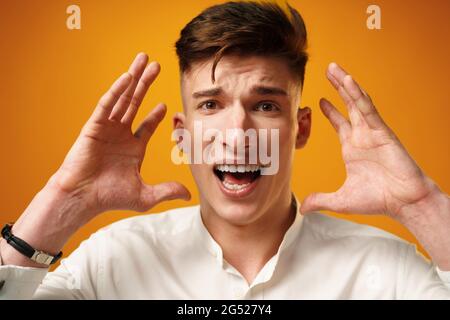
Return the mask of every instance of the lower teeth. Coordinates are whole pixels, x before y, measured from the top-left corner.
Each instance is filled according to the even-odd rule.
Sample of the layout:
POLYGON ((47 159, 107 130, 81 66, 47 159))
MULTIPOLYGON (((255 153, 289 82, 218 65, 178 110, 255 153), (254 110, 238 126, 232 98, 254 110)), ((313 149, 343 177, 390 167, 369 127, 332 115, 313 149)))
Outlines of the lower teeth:
POLYGON ((233 184, 223 181, 223 185, 228 189, 233 190, 240 190, 248 186, 251 183, 241 184, 233 184))

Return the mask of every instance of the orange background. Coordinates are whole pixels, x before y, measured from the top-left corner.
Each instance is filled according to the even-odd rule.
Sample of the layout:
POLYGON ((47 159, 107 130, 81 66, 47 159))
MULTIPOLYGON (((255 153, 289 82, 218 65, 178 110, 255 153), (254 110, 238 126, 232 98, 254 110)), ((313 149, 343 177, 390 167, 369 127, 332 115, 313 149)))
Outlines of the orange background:
MULTIPOLYGON (((0 94, 1 108, 0 145, 2 153, 0 160, 0 224, 16 220, 27 205, 61 163, 84 123, 92 112, 97 100, 119 74, 125 71, 137 52, 144 51, 161 64, 162 72, 147 96, 134 124, 134 128, 150 109, 160 101, 167 102, 170 116, 181 109, 177 60, 173 46, 183 26, 203 9, 218 2, 202 0, 190 1, 105 1, 33 1, 0 1, 0 36, 2 40, 0 55, 0 94), (66 7, 74 3, 81 7, 81 30, 67 30, 66 25, 66 7)), ((332 192, 346 179, 338 139, 330 124, 320 113, 317 102, 321 96, 329 97, 344 112, 344 106, 324 76, 327 64, 332 61, 342 64, 372 96, 380 112, 402 141, 419 165, 448 193, 450 189, 449 115, 450 35, 450 0, 415 1, 376 0, 382 11, 382 30, 368 30, 366 25, 368 1, 291 0, 290 4, 301 12, 308 28, 310 61, 307 67, 303 104, 313 108, 313 125, 312 136, 307 147, 297 153, 293 181, 294 192, 301 198, 314 191, 332 192)), ((198 203, 198 194, 187 166, 176 166, 171 163, 171 119, 167 118, 151 141, 142 170, 143 177, 148 182, 175 180, 183 181, 194 195, 189 205, 198 203)), ((97 217, 77 232, 64 248, 66 256, 95 230, 114 221, 137 214, 133 212, 108 212, 97 217)), ((413 242, 414 238, 404 227, 389 218, 377 216, 337 215, 344 218, 380 227, 413 242)), ((157 212, 188 204, 181 200, 158 205, 150 211, 157 212)))

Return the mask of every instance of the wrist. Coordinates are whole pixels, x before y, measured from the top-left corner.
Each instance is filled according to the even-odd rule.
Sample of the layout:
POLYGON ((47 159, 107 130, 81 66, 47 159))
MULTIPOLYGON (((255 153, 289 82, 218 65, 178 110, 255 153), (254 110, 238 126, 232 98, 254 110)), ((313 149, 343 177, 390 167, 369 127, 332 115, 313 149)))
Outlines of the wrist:
POLYGON ((415 225, 427 222, 447 221, 450 220, 450 198, 436 186, 432 186, 426 196, 412 204, 404 205, 397 216, 397 220, 408 228, 414 228, 415 225))
POLYGON ((441 270, 450 271, 450 200, 449 196, 442 192, 436 187, 430 194, 413 205, 406 207, 403 211, 398 220, 402 224, 412 233, 428 253, 433 261, 441 270))
MULTIPOLYGON (((47 185, 39 192, 38 192, 24 212, 14 224, 11 232, 17 237, 28 243, 33 249, 40 250, 55 255, 61 251, 63 246, 74 232, 85 223, 84 212, 86 208, 79 196, 63 192, 51 186, 47 185)), ((45 265, 37 264, 30 259, 19 252, 5 241, 1 241, 0 248, 4 265, 17 265, 31 267, 48 267, 45 265)))

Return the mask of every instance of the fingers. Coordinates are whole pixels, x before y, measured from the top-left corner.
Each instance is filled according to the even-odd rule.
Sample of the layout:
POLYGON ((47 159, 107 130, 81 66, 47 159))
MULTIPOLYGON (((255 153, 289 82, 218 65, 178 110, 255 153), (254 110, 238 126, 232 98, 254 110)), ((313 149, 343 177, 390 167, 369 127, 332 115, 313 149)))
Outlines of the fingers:
POLYGON ((382 119, 379 115, 369 96, 365 93, 351 76, 348 75, 344 77, 344 86, 346 90, 349 94, 353 100, 357 108, 361 113, 364 119, 368 125, 372 128, 378 128, 383 127, 384 123, 382 119))
POLYGON ((313 193, 306 197, 301 204, 300 211, 303 214, 305 214, 320 210, 327 210, 335 212, 344 212, 345 210, 344 203, 336 193, 313 193))
POLYGON ((358 125, 361 120, 363 120, 372 128, 377 128, 384 124, 370 98, 361 88, 351 76, 341 67, 335 63, 331 63, 328 68, 327 73, 327 77, 333 86, 339 93, 342 98, 349 109, 349 113, 350 119, 353 125, 358 125), (357 110, 361 116, 359 116, 354 112, 357 110))
POLYGON ((328 119, 338 134, 340 138, 341 142, 346 139, 347 139, 351 132, 351 126, 347 119, 326 99, 322 98, 319 103, 322 112, 328 119))
POLYGON ((333 63, 332 63, 327 70, 326 76, 332 85, 338 92, 347 107, 350 120, 353 125, 357 126, 361 124, 361 115, 357 110, 353 100, 351 96, 349 95, 339 79, 345 76, 345 72, 343 69, 339 69, 334 73, 331 72, 333 63))
POLYGON ((150 208, 161 202, 165 201, 170 200, 180 199, 188 201, 191 199, 191 195, 187 188, 181 184, 177 182, 167 182, 151 186, 146 184, 141 195, 141 201, 145 207, 150 208))
POLYGON ((132 76, 127 72, 119 77, 113 84, 109 90, 101 97, 91 117, 91 120, 96 121, 107 120, 114 106, 121 96, 125 91, 128 87, 132 80, 132 76))
POLYGON ((139 53, 134 60, 131 65, 128 71, 131 75, 133 79, 131 83, 127 89, 122 95, 114 107, 109 119, 113 120, 120 121, 127 110, 130 104, 133 100, 135 91, 137 84, 143 73, 148 60, 148 56, 143 53, 139 53))
POLYGON ((158 75, 160 71, 160 65, 156 62, 152 62, 146 67, 138 83, 132 100, 126 112, 121 121, 123 123, 131 126, 131 125, 144 98, 150 86, 154 81, 158 75))
POLYGON ((131 126, 139 108, 151 84, 153 83, 160 71, 160 66, 157 62, 153 62, 147 65, 148 57, 145 53, 139 53, 131 65, 128 72, 122 75, 100 99, 91 119, 95 121, 108 120, 112 120, 119 121, 126 125, 131 126))
POLYGON ((166 107, 164 104, 160 103, 147 115, 143 121, 139 126, 134 135, 138 138, 146 145, 153 134, 157 127, 164 117, 166 113, 166 107))
POLYGON ((337 63, 333 62, 331 63, 330 63, 327 70, 327 74, 331 75, 335 80, 337 85, 340 86, 343 84, 343 80, 346 75, 348 75, 348 73, 340 66, 337 63))
POLYGON ((352 98, 351 97, 346 91, 342 84, 341 79, 345 75, 345 71, 342 70, 344 69, 339 69, 335 70, 334 67, 335 63, 331 63, 328 68, 326 74, 327 77, 330 82, 335 89, 337 90, 341 97, 344 101, 346 105, 350 104, 352 102, 352 98))

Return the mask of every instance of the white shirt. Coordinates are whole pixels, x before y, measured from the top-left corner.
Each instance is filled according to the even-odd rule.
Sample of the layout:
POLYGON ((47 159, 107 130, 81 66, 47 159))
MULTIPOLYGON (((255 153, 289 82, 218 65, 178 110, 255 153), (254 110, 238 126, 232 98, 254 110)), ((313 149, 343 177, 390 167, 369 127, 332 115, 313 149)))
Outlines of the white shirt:
POLYGON ((298 212, 295 220, 285 235, 277 254, 270 259, 250 285, 240 273, 223 259, 222 250, 209 233, 202 222, 199 206, 171 210, 163 213, 134 217, 119 221, 95 233, 68 257, 62 260, 60 266, 52 273, 46 269, 6 266, 0 266, 0 281, 5 281, 0 293, 0 299, 210 299, 450 299, 450 272, 443 272, 419 255, 414 246, 395 236, 373 227, 358 224, 316 213, 303 216, 298 212))

